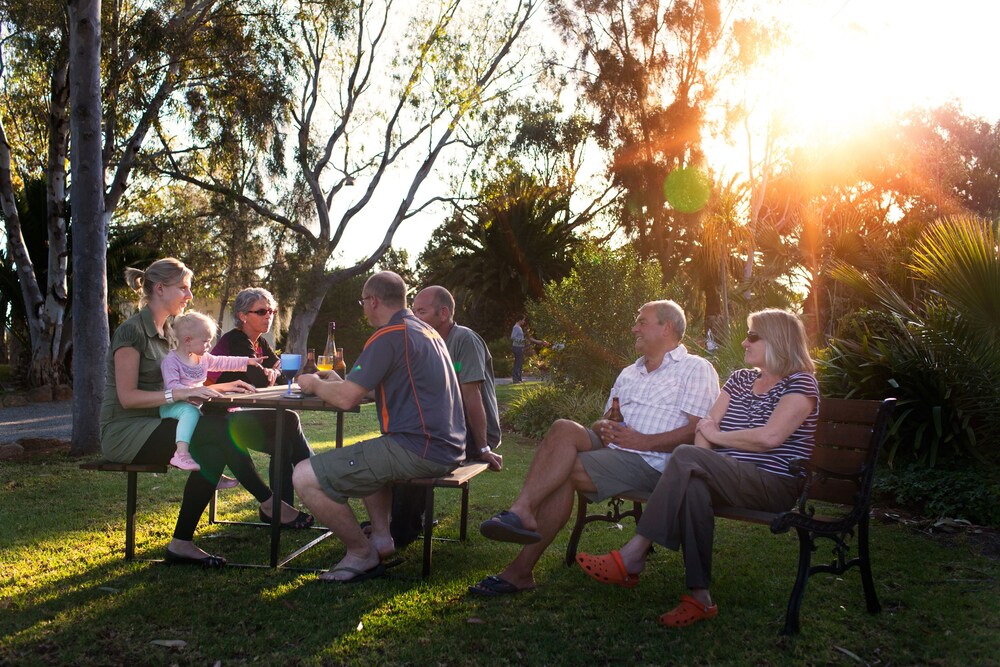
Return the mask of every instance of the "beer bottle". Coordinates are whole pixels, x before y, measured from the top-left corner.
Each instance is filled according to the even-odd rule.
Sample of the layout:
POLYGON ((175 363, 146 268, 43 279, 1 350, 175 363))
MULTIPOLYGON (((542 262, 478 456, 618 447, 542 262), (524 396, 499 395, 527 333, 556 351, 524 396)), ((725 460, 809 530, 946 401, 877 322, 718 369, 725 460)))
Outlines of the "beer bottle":
POLYGON ((612 400, 612 404, 608 411, 603 415, 603 419, 616 422, 623 423, 625 421, 620 409, 619 399, 616 395, 612 400))
POLYGON ((333 370, 342 378, 346 376, 347 367, 344 358, 344 348, 337 348, 334 363, 333 370))
POLYGON ((308 349, 306 361, 301 370, 301 374, 313 374, 318 372, 315 356, 315 349, 308 349))

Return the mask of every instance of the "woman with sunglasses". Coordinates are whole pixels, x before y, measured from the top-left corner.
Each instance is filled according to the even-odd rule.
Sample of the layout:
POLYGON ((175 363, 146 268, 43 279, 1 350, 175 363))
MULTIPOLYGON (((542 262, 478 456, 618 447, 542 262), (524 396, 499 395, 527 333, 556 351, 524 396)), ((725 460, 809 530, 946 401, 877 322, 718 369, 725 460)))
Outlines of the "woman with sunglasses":
MULTIPOLYGON (((270 330, 276 313, 277 304, 272 294, 264 288, 244 288, 233 299, 232 313, 236 327, 221 336, 211 353, 218 356, 241 356, 262 358, 261 367, 249 366, 246 371, 236 372, 209 373, 209 381, 223 383, 241 380, 259 388, 271 386, 281 374, 278 356, 263 335, 270 330)), ((284 503, 281 520, 285 528, 304 529, 312 526, 315 520, 310 514, 292 509, 294 490, 292 484, 292 471, 295 464, 310 457, 313 453, 302 431, 298 416, 295 412, 287 411, 283 431, 287 456, 282 469, 282 499, 284 503)), ((248 425, 246 429, 237 428, 236 433, 248 433, 259 428, 266 433, 274 432, 275 410, 252 409, 231 412, 232 418, 237 426, 248 425)), ((270 513, 261 507, 258 514, 261 521, 270 522, 270 513)), ((273 480, 276 473, 272 459, 269 479, 273 480)), ((262 450, 273 455, 273 442, 262 450)))
POLYGON ((811 457, 818 417, 819 394, 803 325, 795 315, 782 310, 770 309, 752 313, 748 319, 749 330, 742 344, 747 368, 733 372, 709 413, 697 426, 694 445, 681 445, 674 450, 636 528, 637 533, 623 548, 601 557, 580 553, 576 559, 587 574, 598 581, 630 588, 636 586, 652 544, 683 551, 688 594, 682 595, 678 606, 658 618, 661 626, 682 627, 719 614, 709 592, 714 524, 713 506, 736 506, 771 512, 790 510, 799 494, 800 478, 788 469, 791 460, 811 457))
POLYGON ((235 380, 245 380, 259 389, 273 385, 280 376, 279 358, 264 336, 271 329, 276 311, 277 302, 268 290, 261 288, 247 288, 240 291, 233 301, 232 312, 235 324, 233 329, 222 336, 212 350, 212 354, 222 356, 241 356, 263 358, 260 368, 249 368, 246 372, 212 373, 208 376, 211 382, 227 382, 235 380))

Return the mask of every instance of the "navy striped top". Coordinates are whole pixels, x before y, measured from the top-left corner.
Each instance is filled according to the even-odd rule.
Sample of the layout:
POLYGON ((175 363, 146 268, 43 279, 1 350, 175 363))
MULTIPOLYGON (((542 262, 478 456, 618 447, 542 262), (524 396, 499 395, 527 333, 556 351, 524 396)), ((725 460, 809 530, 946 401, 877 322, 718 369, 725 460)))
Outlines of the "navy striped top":
POLYGON ((722 432, 762 427, 766 424, 783 396, 787 394, 802 394, 815 400, 815 407, 808 417, 789 437, 781 446, 765 452, 755 452, 723 447, 715 450, 720 453, 755 465, 769 472, 787 477, 794 477, 788 470, 789 463, 794 459, 808 459, 811 455, 815 440, 819 406, 819 390, 815 376, 806 372, 796 372, 781 379, 777 384, 764 394, 754 394, 753 383, 761 376, 757 369, 739 369, 731 375, 722 389, 730 398, 728 407, 719 425, 722 432))

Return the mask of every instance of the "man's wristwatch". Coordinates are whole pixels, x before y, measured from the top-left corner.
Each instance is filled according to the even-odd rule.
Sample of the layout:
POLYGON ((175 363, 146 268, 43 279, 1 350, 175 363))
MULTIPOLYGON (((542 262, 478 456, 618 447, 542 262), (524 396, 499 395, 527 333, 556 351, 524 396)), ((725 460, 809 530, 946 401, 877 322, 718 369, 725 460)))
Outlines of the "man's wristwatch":
POLYGON ((480 448, 479 452, 481 456, 482 455, 492 451, 490 446, 485 446, 481 448, 480 448))
POLYGON ((172 389, 168 389, 164 391, 165 404, 169 405, 174 403, 174 399, 172 389))

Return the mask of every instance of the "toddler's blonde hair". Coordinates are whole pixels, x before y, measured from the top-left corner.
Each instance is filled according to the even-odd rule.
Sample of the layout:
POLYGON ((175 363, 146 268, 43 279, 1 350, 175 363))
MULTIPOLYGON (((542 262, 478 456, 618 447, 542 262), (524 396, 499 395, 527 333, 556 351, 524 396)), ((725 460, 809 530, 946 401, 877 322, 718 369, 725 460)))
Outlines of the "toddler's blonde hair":
POLYGON ((186 336, 192 336, 198 333, 203 332, 207 333, 210 340, 214 338, 217 332, 217 326, 215 320, 203 313, 192 311, 174 318, 172 326, 171 337, 171 343, 173 348, 177 348, 181 340, 186 336))

